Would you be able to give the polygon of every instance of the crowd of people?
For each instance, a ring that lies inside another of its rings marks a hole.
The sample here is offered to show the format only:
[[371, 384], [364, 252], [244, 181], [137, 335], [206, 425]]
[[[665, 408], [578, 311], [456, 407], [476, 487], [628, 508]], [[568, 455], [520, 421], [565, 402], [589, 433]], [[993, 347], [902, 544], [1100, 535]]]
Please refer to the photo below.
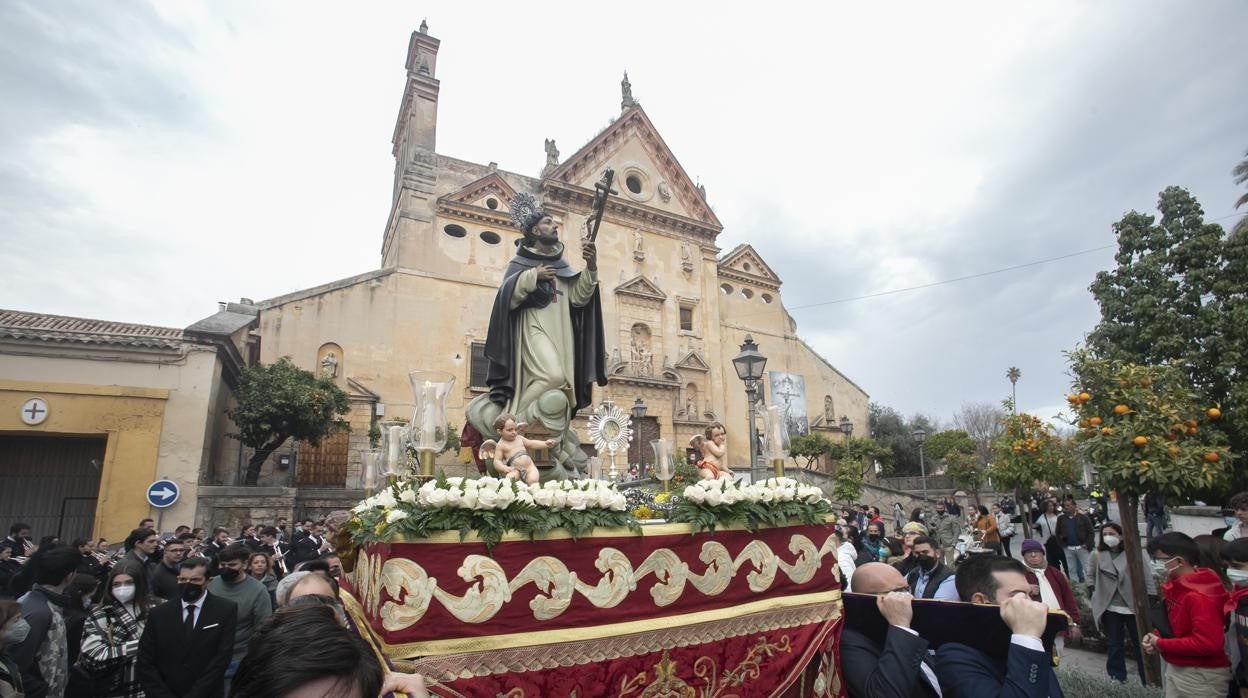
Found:
[[[1080, 639], [1083, 608], [1106, 644], [1106, 675], [1120, 683], [1128, 680], [1127, 656], [1135, 656], [1141, 684], [1144, 680], [1143, 656], [1156, 655], [1162, 659], [1166, 697], [1248, 695], [1248, 492], [1238, 494], [1229, 501], [1235, 518], [1225, 527], [1194, 538], [1171, 529], [1160, 496], [1145, 499], [1146, 547], [1139, 555], [1150, 611], [1145, 626], [1153, 629], [1141, 637], [1137, 631], [1135, 599], [1122, 524], [1107, 519], [1108, 508], [1094, 489], [1090, 503], [1082, 509], [1074, 497], [1037, 496], [1032, 505], [1031, 536], [1023, 536], [1022, 515], [1014, 501], [1003, 500], [990, 507], [968, 507], [964, 517], [955, 501], [941, 500], [930, 511], [915, 510], [906, 518], [900, 504], [894, 505], [890, 522], [883, 519], [877, 506], [844, 507], [838, 520], [837, 563], [845, 586], [852, 592], [878, 595], [878, 609], [890, 626], [882, 644], [850, 629], [842, 640], [842, 664], [850, 696], [1061, 696], [1048, 656], [1042, 661], [1033, 654], [1044, 624], [1035, 618], [1056, 610], [1068, 615], [1067, 629], [1055, 638], [1054, 655], [1063, 656], [1065, 639]], [[931, 655], [927, 642], [910, 628], [913, 598], [1000, 604], [1002, 618], [1014, 633], [1008, 661], [994, 663], [972, 649], [945, 644]], [[1012, 557], [1010, 540], [1020, 536], [1019, 559]], [[919, 666], [920, 672], [897, 671], [904, 666]]]
[[234, 538], [226, 528], [217, 528], [207, 537], [204, 530], [181, 525], [171, 534], [158, 534], [151, 519], [142, 520], [119, 546], [104, 540], [76, 539], [67, 544], [52, 535], [33, 542], [31, 525], [15, 522], [0, 546], [0, 698], [80, 696], [136, 697], [231, 696], [265, 698], [298, 694], [371, 698], [398, 690], [412, 696], [427, 696], [421, 676], [388, 671], [358, 633], [342, 604], [337, 585], [343, 569], [328, 537], [335, 520], [300, 521], [290, 531], [284, 518], [268, 526], [244, 526]]

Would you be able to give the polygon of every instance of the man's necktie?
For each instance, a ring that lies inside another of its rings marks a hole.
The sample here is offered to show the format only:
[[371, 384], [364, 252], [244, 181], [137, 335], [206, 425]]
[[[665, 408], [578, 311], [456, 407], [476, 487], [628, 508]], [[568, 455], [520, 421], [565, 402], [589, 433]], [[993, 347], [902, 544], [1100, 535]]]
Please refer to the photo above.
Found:
[[196, 605], [189, 605], [187, 609], [186, 619], [184, 624], [187, 637], [189, 638], [194, 628], [195, 622]]

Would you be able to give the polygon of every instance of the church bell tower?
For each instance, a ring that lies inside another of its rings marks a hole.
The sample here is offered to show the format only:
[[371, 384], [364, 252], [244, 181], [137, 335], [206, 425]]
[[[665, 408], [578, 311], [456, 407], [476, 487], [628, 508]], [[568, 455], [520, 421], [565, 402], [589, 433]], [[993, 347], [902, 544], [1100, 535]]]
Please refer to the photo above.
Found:
[[435, 158], [437, 112], [440, 83], [436, 77], [436, 66], [440, 40], [429, 35], [427, 22], [422, 20], [419, 28], [411, 34], [406, 61], [407, 79], [392, 138], [392, 152], [395, 162], [391, 209], [382, 246], [382, 268], [398, 265], [398, 253], [405, 236], [412, 234], [412, 224], [432, 223], [431, 199], [436, 181]]

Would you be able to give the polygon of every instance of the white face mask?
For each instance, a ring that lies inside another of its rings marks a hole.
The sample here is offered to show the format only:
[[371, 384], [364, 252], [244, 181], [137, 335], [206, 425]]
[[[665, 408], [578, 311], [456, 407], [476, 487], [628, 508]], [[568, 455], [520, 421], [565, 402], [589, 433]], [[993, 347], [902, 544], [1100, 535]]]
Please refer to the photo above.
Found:
[[1248, 570], [1241, 570], [1233, 568], [1227, 568], [1226, 573], [1228, 578], [1234, 586], [1241, 587], [1248, 586]]
[[128, 603], [133, 600], [135, 593], [135, 584], [122, 584], [112, 588], [112, 594], [120, 603]]
[[0, 633], [0, 644], [8, 646], [14, 645], [20, 643], [25, 640], [28, 635], [31, 628], [28, 622], [22, 618], [18, 618]]
[[1121, 541], [1119, 537], [1113, 536], [1103, 536], [1102, 540], [1107, 547], [1111, 548], [1115, 548], [1119, 545]]

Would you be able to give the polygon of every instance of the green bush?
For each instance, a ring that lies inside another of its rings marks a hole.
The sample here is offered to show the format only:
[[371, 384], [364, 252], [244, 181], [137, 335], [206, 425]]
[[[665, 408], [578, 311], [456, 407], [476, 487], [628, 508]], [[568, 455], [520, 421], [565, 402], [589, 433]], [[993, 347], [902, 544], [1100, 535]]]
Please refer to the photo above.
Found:
[[1145, 688], [1136, 683], [1121, 684], [1103, 675], [1095, 676], [1076, 669], [1058, 668], [1056, 672], [1059, 683], [1066, 698], [1163, 698], [1163, 691], [1158, 688]]

